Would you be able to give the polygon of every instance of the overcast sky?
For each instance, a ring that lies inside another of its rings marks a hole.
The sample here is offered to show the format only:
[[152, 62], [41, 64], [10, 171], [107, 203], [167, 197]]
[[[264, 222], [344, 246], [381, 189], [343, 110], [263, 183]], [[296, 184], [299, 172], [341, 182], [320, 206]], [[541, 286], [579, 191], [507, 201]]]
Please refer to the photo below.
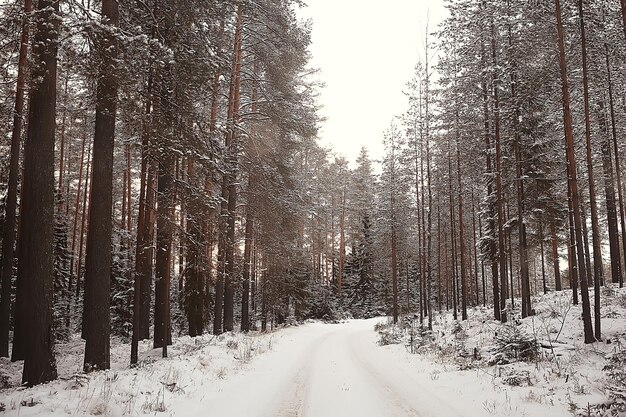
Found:
[[321, 115], [328, 119], [321, 126], [320, 136], [323, 145], [331, 145], [336, 152], [354, 161], [362, 145], [368, 146], [371, 158], [380, 158], [383, 152], [382, 139], [383, 133], [395, 116], [403, 113], [408, 105], [402, 91], [406, 83], [411, 79], [415, 65], [424, 54], [423, 40], [427, 21], [431, 32], [445, 14], [442, 0], [306, 0], [308, 7], [300, 11], [300, 16], [313, 20], [312, 44], [310, 48], [312, 56], [311, 66], [320, 69], [319, 79], [327, 85], [320, 93]]

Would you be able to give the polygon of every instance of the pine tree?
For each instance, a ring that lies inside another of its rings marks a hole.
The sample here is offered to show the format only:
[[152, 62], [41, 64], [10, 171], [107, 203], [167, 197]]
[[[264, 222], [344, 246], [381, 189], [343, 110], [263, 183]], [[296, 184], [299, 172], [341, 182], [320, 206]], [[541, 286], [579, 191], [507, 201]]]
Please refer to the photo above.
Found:
[[85, 265], [84, 318], [83, 326], [86, 343], [84, 367], [87, 372], [96, 369], [108, 369], [110, 365], [110, 306], [112, 250], [113, 161], [117, 100], [117, 79], [115, 67], [115, 61], [117, 57], [117, 43], [113, 32], [119, 21], [118, 4], [116, 0], [102, 0], [103, 32], [96, 42], [96, 49], [99, 54], [100, 74], [97, 87], [95, 130], [93, 157], [93, 168]]
[[22, 124], [24, 109], [24, 99], [27, 74], [27, 62], [30, 31], [29, 17], [32, 7], [32, 0], [25, 0], [24, 3], [19, 53], [18, 67], [11, 139], [11, 144], [8, 187], [5, 205], [2, 235], [2, 245], [0, 279], [0, 357], [9, 357], [9, 342], [11, 298], [13, 279], [16, 226], [16, 215], [19, 168], [20, 142], [22, 134]]
[[58, 1], [39, 0], [35, 9], [37, 13], [36, 32], [32, 41], [34, 62], [39, 63], [32, 68], [29, 98], [28, 132], [24, 150], [24, 177], [20, 217], [19, 254], [16, 312], [16, 332], [14, 336], [24, 353], [13, 356], [24, 356], [23, 383], [31, 387], [57, 378], [54, 350], [52, 298], [54, 275], [54, 145], [55, 133], [58, 32]]
[[572, 118], [570, 108], [569, 88], [565, 54], [564, 39], [560, 0], [555, 0], [555, 10], [557, 21], [557, 37], [559, 52], [559, 62], [561, 74], [562, 88], [562, 97], [564, 120], [568, 169], [568, 180], [572, 203], [574, 222], [574, 231], [576, 243], [578, 273], [580, 277], [580, 285], [583, 303], [583, 316], [585, 339], [585, 343], [590, 343], [595, 341], [593, 333], [588, 292], [587, 278], [584, 263], [583, 245], [582, 236], [582, 224], [577, 180], [576, 163], [574, 151], [574, 142], [572, 128]]

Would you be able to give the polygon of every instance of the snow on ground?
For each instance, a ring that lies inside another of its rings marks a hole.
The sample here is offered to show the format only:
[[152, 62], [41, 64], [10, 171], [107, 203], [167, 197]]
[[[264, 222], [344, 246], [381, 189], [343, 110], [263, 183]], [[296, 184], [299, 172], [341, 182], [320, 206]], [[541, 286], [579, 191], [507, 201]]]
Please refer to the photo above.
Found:
[[[146, 341], [140, 347], [142, 362], [138, 369], [128, 369], [129, 345], [113, 343], [112, 370], [85, 375], [81, 373], [83, 343], [77, 340], [58, 347], [60, 380], [31, 389], [9, 388], [0, 391], [0, 401], [5, 409], [1, 416], [65, 416], [72, 415], [141, 416], [145, 415], [170, 416], [286, 417], [291, 416], [324, 417], [375, 417], [418, 416], [423, 417], [530, 416], [555, 417], [587, 414], [586, 407], [609, 402], [605, 388], [608, 378], [603, 368], [612, 353], [623, 352], [626, 340], [626, 291], [606, 288], [603, 292], [603, 343], [583, 345], [580, 306], [570, 306], [571, 292], [553, 293], [535, 299], [536, 317], [520, 320], [506, 327], [490, 319], [490, 310], [481, 307], [471, 310], [468, 322], [455, 323], [449, 315], [436, 315], [433, 337], [423, 338], [413, 322], [414, 355], [408, 342], [411, 331], [385, 328], [386, 319], [350, 320], [338, 324], [310, 323], [268, 334], [205, 336], [194, 339], [184, 337], [176, 339], [167, 359], [160, 358], [160, 350], [152, 350]], [[541, 354], [523, 361], [497, 353], [496, 333], [501, 337], [513, 329], [539, 341]], [[0, 376], [9, 375], [11, 385], [19, 384], [19, 365], [3, 361], [0, 365]], [[389, 337], [389, 330], [399, 343], [379, 346], [380, 336], [373, 328], [377, 325]], [[611, 415], [592, 408], [591, 416]]]
[[271, 350], [274, 342], [289, 334], [286, 330], [281, 334], [275, 333], [263, 335], [257, 334], [246, 335], [229, 333], [217, 337], [206, 335], [196, 338], [185, 337], [175, 338], [174, 343], [168, 350], [169, 358], [161, 359], [161, 349], [151, 349], [151, 341], [140, 342], [140, 365], [134, 369], [129, 369], [130, 345], [113, 340], [111, 354], [111, 370], [86, 374], [82, 373], [84, 342], [79, 337], [69, 343], [57, 345], [57, 361], [59, 380], [30, 389], [19, 387], [22, 363], [11, 363], [5, 358], [0, 358], [0, 380], [9, 378], [6, 384], [19, 388], [0, 389], [0, 410], [5, 409], [1, 416], [44, 416], [93, 415], [121, 416], [153, 415], [157, 414], [170, 415], [176, 410], [186, 410], [189, 403], [200, 402], [207, 394], [221, 390], [227, 379], [248, 369], [250, 361], [258, 355]]
[[[465, 404], [470, 398], [475, 405], [482, 405], [482, 414], [472, 414], [464, 404], [464, 415], [525, 416], [540, 416], [550, 417], [579, 415], [584, 416], [626, 415], [616, 410], [604, 411], [605, 406], [612, 402], [606, 385], [611, 382], [604, 368], [612, 357], [624, 359], [626, 355], [626, 290], [609, 287], [602, 289], [602, 342], [584, 345], [581, 306], [571, 305], [571, 291], [555, 292], [533, 298], [533, 306], [537, 315], [521, 320], [517, 317], [505, 326], [493, 320], [491, 309], [481, 307], [469, 310], [469, 319], [464, 322], [453, 322], [451, 314], [435, 316], [433, 338], [420, 338], [420, 330], [413, 324], [415, 354], [410, 353], [410, 329], [395, 335], [400, 343], [384, 346], [384, 350], [414, 371], [413, 376], [425, 385], [430, 378], [431, 385], [454, 403]], [[498, 352], [499, 346], [495, 340], [496, 334], [503, 338], [514, 331], [527, 335], [529, 340], [538, 340], [539, 354], [524, 360], [506, 357]], [[388, 328], [382, 332], [387, 339], [391, 336]], [[626, 381], [622, 380], [621, 390], [626, 389]]]

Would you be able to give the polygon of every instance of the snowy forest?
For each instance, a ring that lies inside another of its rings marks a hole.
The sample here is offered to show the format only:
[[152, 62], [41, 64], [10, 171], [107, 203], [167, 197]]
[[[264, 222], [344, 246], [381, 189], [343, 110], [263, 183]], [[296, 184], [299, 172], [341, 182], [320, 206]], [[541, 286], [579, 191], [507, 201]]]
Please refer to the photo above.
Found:
[[[412, 322], [422, 339], [444, 313], [461, 326], [477, 308], [493, 323], [516, 322], [535, 315], [538, 296], [561, 293], [580, 313], [576, 344], [610, 343], [604, 331], [606, 299], [621, 294], [626, 270], [626, 162], [626, 0], [448, 0], [446, 17], [438, 27], [414, 28], [423, 55], [404, 91], [409, 106], [380, 134], [386, 153], [372, 156], [364, 146], [355, 162], [320, 144], [317, 70], [310, 67], [311, 24], [298, 16], [301, 0], [35, 0], [5, 0], [0, 3], [0, 172], [2, 244], [0, 279], [0, 358], [0, 386], [11, 387], [5, 374], [20, 369], [22, 386], [31, 387], [56, 380], [65, 345], [78, 339], [81, 375], [109, 370], [115, 348], [127, 370], [141, 367], [147, 357], [182, 355], [172, 341], [184, 336], [267, 333], [312, 319], [328, 322], [389, 316], [392, 323]], [[626, 381], [621, 373], [621, 404], [626, 410]], [[361, 147], [357, 136], [342, 139]]]

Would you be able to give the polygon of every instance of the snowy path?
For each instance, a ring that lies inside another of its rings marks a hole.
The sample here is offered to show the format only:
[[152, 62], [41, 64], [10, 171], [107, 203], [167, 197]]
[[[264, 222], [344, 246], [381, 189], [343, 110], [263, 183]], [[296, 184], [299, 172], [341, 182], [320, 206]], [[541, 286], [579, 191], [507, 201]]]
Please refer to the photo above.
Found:
[[[483, 417], [499, 416], [514, 417], [568, 417], [573, 395], [580, 404], [603, 401], [605, 397], [599, 389], [594, 389], [593, 380], [602, 377], [603, 357], [591, 350], [570, 357], [564, 356], [558, 360], [564, 372], [557, 375], [548, 360], [532, 364], [516, 363], [498, 368], [481, 366], [461, 371], [458, 359], [449, 352], [441, 355], [411, 355], [402, 345], [378, 346], [374, 325], [382, 319], [348, 321], [340, 324], [310, 323], [269, 334], [252, 334], [228, 333], [218, 338], [208, 335], [197, 338], [182, 337], [175, 340], [171, 358], [160, 359], [160, 350], [151, 348], [149, 341], [143, 342], [141, 351], [144, 361], [139, 368], [128, 369], [127, 361], [128, 345], [115, 344], [112, 370], [81, 376], [83, 343], [79, 339], [62, 346], [61, 365], [62, 379], [30, 389], [16, 387], [0, 391], [0, 417], [59, 417], [93, 415], [118, 416], [210, 417]], [[473, 327], [467, 324], [468, 346], [483, 346], [492, 331], [478, 316]], [[512, 386], [503, 382], [506, 376], [527, 372], [529, 386]], [[3, 366], [12, 366], [13, 379], [19, 381], [20, 365], [0, 362], [0, 375]], [[596, 358], [593, 368], [586, 365], [590, 358]], [[576, 395], [576, 386], [587, 387]]]
[[[315, 324], [288, 330], [272, 352], [254, 360], [250, 369], [235, 377], [219, 391], [205, 397], [197, 415], [221, 415], [233, 417], [257, 416], [262, 417], [346, 417], [350, 416], [367, 417], [400, 416], [439, 417], [454, 417], [468, 415], [468, 409], [457, 410], [450, 400], [437, 391], [435, 383], [427, 384], [414, 378], [415, 368], [409, 373], [399, 357], [377, 346], [373, 327], [375, 320], [349, 322], [335, 325]], [[470, 415], [483, 415], [485, 410], [474, 410]]]

